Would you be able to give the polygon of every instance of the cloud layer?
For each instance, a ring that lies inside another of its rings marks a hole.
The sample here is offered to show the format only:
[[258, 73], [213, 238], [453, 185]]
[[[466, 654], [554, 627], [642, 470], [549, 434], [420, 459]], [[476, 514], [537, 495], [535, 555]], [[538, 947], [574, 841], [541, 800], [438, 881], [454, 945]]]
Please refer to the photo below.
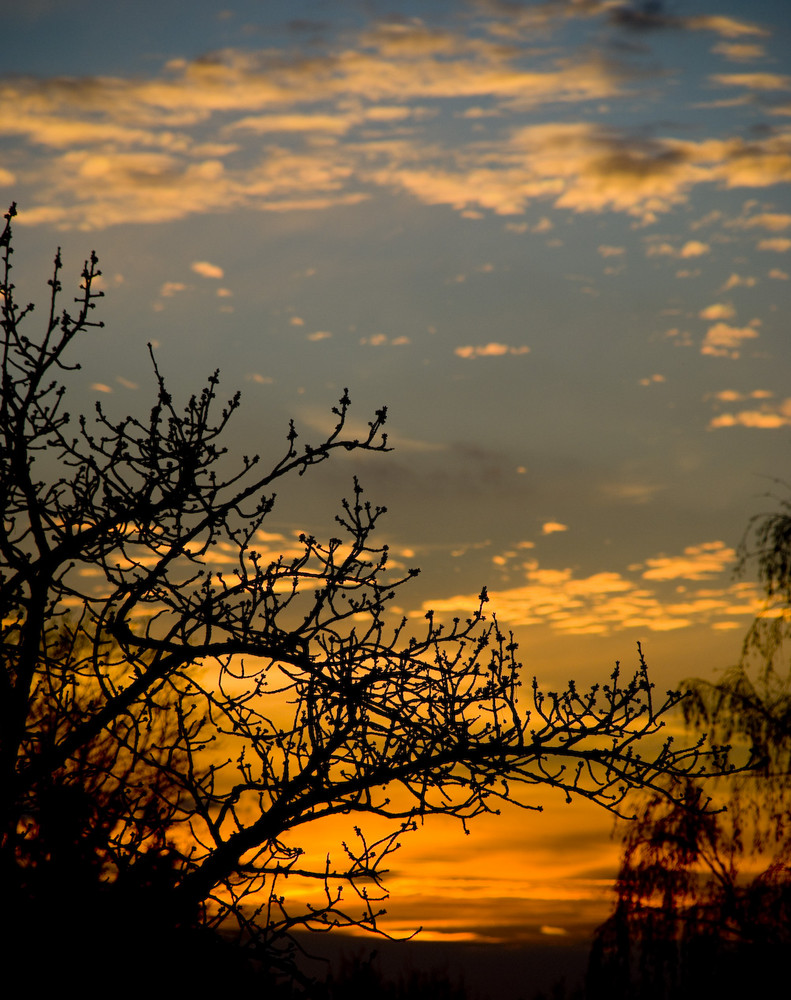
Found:
[[[21, 222], [92, 230], [124, 222], [162, 223], [194, 214], [246, 208], [273, 211], [313, 210], [359, 203], [382, 192], [405, 193], [426, 205], [444, 205], [466, 214], [522, 215], [535, 202], [573, 213], [619, 212], [648, 224], [687, 201], [699, 185], [762, 190], [791, 179], [791, 130], [782, 126], [747, 140], [736, 134], [696, 138], [655, 134], [612, 124], [621, 105], [635, 100], [647, 83], [627, 62], [586, 49], [573, 53], [558, 46], [537, 50], [529, 29], [573, 15], [633, 28], [625, 7], [597, 4], [537, 6], [527, 13], [485, 4], [466, 30], [432, 27], [420, 21], [374, 23], [310, 56], [290, 51], [225, 49], [196, 59], [172, 59], [149, 77], [5, 78], [0, 85], [0, 136], [14, 144], [0, 174], [0, 185], [32, 188]], [[640, 26], [712, 32], [725, 40], [760, 34], [759, 28], [729, 17], [662, 18], [653, 15]], [[753, 94], [789, 90], [791, 77], [773, 72], [709, 73], [706, 86], [729, 93], [735, 88]], [[700, 240], [677, 247], [662, 244], [652, 252], [692, 258], [709, 251]], [[756, 48], [730, 42], [721, 50], [725, 59], [761, 57]], [[766, 250], [783, 250], [788, 238], [774, 235], [762, 241]]]

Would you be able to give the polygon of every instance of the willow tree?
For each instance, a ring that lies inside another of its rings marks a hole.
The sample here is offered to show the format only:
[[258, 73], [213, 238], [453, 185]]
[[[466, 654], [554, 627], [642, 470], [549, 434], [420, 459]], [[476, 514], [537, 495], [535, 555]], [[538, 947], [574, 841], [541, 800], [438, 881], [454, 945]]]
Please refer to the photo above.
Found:
[[[737, 745], [750, 764], [707, 780], [669, 776], [664, 795], [655, 790], [642, 799], [637, 820], [622, 825], [623, 851], [613, 915], [597, 932], [590, 969], [589, 995], [617, 1000], [638, 996], [651, 1000], [681, 1000], [707, 993], [740, 998], [752, 990], [757, 969], [767, 983], [785, 974], [791, 937], [791, 666], [788, 659], [791, 612], [791, 504], [787, 497], [774, 501], [777, 509], [752, 518], [741, 545], [740, 571], [755, 565], [763, 593], [763, 606], [746, 633], [740, 660], [715, 681], [697, 678], [684, 682], [683, 718], [690, 732], [706, 731], [715, 741]], [[700, 808], [710, 798], [719, 808]]]
[[[93, 253], [85, 264], [74, 307], [60, 312], [62, 258], [56, 257], [41, 335], [26, 334], [34, 307], [18, 305], [11, 276], [13, 206], [3, 234], [0, 500], [2, 504], [0, 767], [2, 794], [2, 875], [22, 929], [56, 911], [61, 935], [67, 926], [112, 927], [113, 955], [150, 924], [161, 941], [197, 928], [238, 925], [267, 961], [276, 961], [294, 927], [377, 926], [386, 862], [404, 832], [431, 815], [450, 815], [464, 823], [507, 802], [534, 808], [531, 794], [547, 786], [618, 812], [629, 789], [661, 787], [666, 776], [696, 775], [715, 764], [697, 745], [678, 749], [656, 737], [678, 694], [655, 700], [644, 662], [625, 680], [617, 669], [602, 687], [544, 694], [535, 686], [522, 696], [516, 644], [486, 612], [486, 590], [475, 613], [443, 626], [431, 613], [413, 635], [389, 607], [417, 570], [393, 571], [375, 533], [385, 510], [367, 501], [357, 481], [336, 515], [338, 538], [299, 537], [297, 554], [266, 556], [264, 531], [280, 481], [309, 474], [337, 453], [386, 452], [385, 409], [377, 410], [361, 438], [349, 433], [347, 392], [333, 409], [335, 428], [321, 441], [301, 447], [292, 422], [279, 459], [265, 468], [256, 455], [232, 459], [224, 447], [240, 396], [218, 405], [216, 372], [201, 392], [177, 406], [152, 355], [155, 398], [147, 416], [114, 419], [98, 403], [94, 415], [72, 421], [65, 409], [77, 342], [101, 335], [96, 319], [98, 263]], [[350, 837], [324, 863], [310, 864], [300, 845], [300, 830], [321, 819], [346, 816]], [[301, 908], [287, 889], [299, 878], [317, 883], [321, 899]], [[372, 840], [364, 831], [364, 819], [375, 815], [379, 831]]]

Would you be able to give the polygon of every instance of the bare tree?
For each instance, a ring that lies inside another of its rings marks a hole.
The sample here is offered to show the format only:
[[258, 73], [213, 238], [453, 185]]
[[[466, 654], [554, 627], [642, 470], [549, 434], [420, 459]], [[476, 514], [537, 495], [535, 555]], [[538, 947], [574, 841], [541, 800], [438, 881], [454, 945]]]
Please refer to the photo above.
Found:
[[[349, 435], [347, 392], [333, 409], [336, 426], [320, 443], [299, 448], [292, 423], [281, 458], [265, 470], [256, 455], [232, 461], [221, 441], [239, 404], [238, 394], [217, 411], [218, 375], [178, 409], [152, 356], [157, 395], [148, 418], [112, 419], [98, 403], [93, 418], [71, 423], [65, 407], [72, 341], [95, 331], [97, 257], [86, 261], [74, 312], [59, 312], [62, 260], [56, 256], [48, 311], [39, 340], [22, 333], [33, 306], [19, 307], [10, 278], [13, 205], [3, 233], [2, 322], [3, 329], [0, 492], [2, 503], [0, 770], [2, 789], [2, 874], [25, 908], [59, 865], [92, 886], [90, 911], [148, 913], [160, 928], [238, 926], [272, 957], [295, 927], [377, 926], [386, 863], [401, 835], [429, 815], [446, 814], [466, 822], [506, 801], [532, 809], [530, 792], [548, 786], [619, 812], [630, 788], [663, 789], [666, 776], [693, 776], [723, 764], [696, 745], [677, 749], [658, 735], [676, 692], [655, 701], [642, 657], [636, 675], [624, 681], [617, 667], [607, 683], [592, 690], [521, 694], [516, 644], [485, 611], [486, 591], [475, 614], [442, 626], [430, 612], [415, 636], [388, 606], [417, 570], [393, 572], [374, 532], [386, 510], [366, 501], [357, 480], [337, 514], [338, 537], [323, 542], [302, 534], [296, 556], [264, 556], [262, 528], [275, 505], [274, 486], [287, 477], [306, 475], [337, 452], [386, 452], [385, 409], [376, 411], [363, 438]], [[350, 826], [373, 815], [385, 823], [373, 840], [359, 829], [327, 863], [311, 864], [299, 844], [300, 828], [332, 816], [348, 816]], [[299, 878], [317, 883], [322, 898], [300, 909], [286, 888]], [[73, 885], [59, 896], [63, 915], [76, 903]]]

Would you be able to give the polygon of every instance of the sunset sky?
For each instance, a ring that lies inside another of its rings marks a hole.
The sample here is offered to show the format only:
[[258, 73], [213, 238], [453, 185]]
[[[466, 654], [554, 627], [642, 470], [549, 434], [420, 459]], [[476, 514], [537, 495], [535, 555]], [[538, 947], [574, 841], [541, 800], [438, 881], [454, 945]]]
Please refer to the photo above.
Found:
[[[734, 576], [736, 549], [750, 516], [773, 508], [774, 477], [787, 479], [791, 418], [791, 197], [791, 22], [787, 0], [469, 2], [209, 0], [0, 0], [4, 45], [0, 61], [0, 198], [17, 201], [15, 276], [19, 298], [43, 301], [56, 245], [74, 281], [92, 248], [102, 259], [106, 331], [91, 333], [72, 383], [85, 411], [98, 399], [117, 414], [147, 411], [155, 388], [145, 343], [151, 341], [173, 394], [195, 391], [217, 366], [227, 395], [241, 387], [244, 405], [233, 436], [240, 450], [279, 455], [292, 416], [303, 440], [317, 440], [331, 425], [331, 408], [347, 385], [360, 428], [386, 403], [392, 454], [341, 458], [300, 483], [269, 521], [270, 545], [287, 549], [300, 529], [326, 534], [356, 472], [370, 499], [390, 509], [383, 533], [398, 564], [423, 567], [400, 606], [419, 621], [429, 606], [448, 618], [472, 607], [484, 583], [500, 621], [518, 636], [526, 674], [548, 687], [605, 679], [616, 659], [631, 667], [640, 640], [660, 690], [690, 675], [711, 677], [734, 661], [760, 596], [750, 576]], [[396, 858], [390, 907], [393, 929], [424, 925], [433, 936], [488, 939], [570, 934], [603, 916], [617, 853], [610, 816], [550, 799], [544, 813], [510, 814], [463, 831], [429, 823]]]

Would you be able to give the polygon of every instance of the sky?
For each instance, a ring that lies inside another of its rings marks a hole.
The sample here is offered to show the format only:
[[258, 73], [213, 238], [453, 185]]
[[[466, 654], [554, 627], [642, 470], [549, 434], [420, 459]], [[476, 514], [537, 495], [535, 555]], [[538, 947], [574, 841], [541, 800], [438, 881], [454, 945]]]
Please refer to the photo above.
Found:
[[[75, 280], [90, 249], [102, 259], [105, 331], [91, 333], [71, 383], [86, 411], [99, 398], [110, 412], [146, 412], [155, 390], [148, 341], [174, 394], [190, 395], [218, 367], [226, 394], [244, 392], [233, 443], [276, 457], [292, 416], [304, 440], [315, 440], [331, 426], [331, 408], [348, 385], [356, 427], [386, 403], [392, 453], [334, 460], [285, 496], [269, 522], [269, 542], [286, 550], [301, 529], [327, 534], [356, 473], [370, 498], [390, 511], [382, 533], [397, 563], [423, 571], [398, 600], [418, 622], [429, 607], [449, 618], [473, 607], [484, 584], [500, 621], [517, 635], [526, 674], [548, 687], [604, 680], [616, 659], [634, 666], [640, 641], [659, 689], [730, 666], [761, 598], [752, 576], [735, 574], [737, 548], [751, 516], [772, 509], [787, 473], [791, 407], [789, 313], [791, 294], [791, 29], [784, 0], [465, 2], [121, 0], [0, 0], [5, 45], [0, 60], [0, 197], [17, 202], [15, 276], [19, 297], [42, 302], [56, 245]], [[618, 849], [603, 811], [548, 800], [544, 814], [514, 812], [473, 826], [471, 834], [437, 823], [418, 832], [396, 860], [388, 925], [444, 939], [503, 940], [576, 934], [605, 915]]]

